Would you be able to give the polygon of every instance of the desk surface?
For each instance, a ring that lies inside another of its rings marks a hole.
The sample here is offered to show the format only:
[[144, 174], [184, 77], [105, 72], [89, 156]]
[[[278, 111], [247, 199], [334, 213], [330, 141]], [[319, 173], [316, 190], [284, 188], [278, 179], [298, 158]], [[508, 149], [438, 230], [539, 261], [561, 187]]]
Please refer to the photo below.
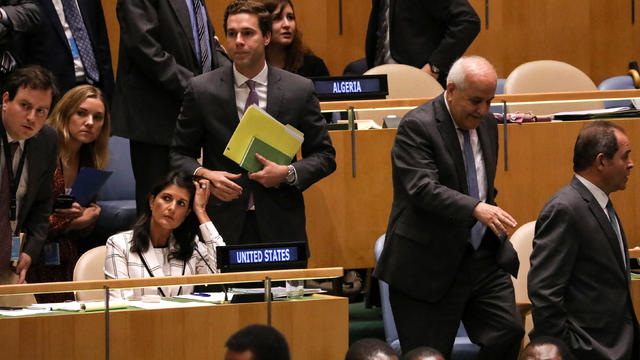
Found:
[[[110, 313], [110, 359], [157, 359], [223, 359], [225, 350], [224, 343], [231, 334], [246, 325], [267, 322], [267, 303], [262, 303], [213, 305], [203, 307], [154, 310], [137, 310], [115, 311]], [[92, 313], [72, 313], [55, 315], [0, 319], [0, 353], [3, 358], [15, 360], [105, 359], [105, 312]], [[323, 295], [315, 295], [308, 299], [288, 301], [277, 301], [272, 303], [272, 325], [285, 335], [289, 343], [292, 359], [343, 359], [348, 347], [348, 299]]]

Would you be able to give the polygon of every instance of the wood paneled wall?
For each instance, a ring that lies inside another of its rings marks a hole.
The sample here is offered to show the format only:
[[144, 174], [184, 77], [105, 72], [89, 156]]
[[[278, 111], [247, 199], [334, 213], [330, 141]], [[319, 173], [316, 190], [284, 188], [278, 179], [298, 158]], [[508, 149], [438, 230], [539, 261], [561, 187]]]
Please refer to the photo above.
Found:
[[[469, 0], [481, 18], [482, 30], [466, 54], [483, 55], [495, 65], [500, 77], [505, 77], [518, 65], [531, 60], [550, 59], [568, 62], [588, 74], [596, 84], [609, 77], [626, 73], [628, 61], [640, 59], [640, 4], [636, 4], [637, 12], [635, 24], [631, 24], [631, 2], [627, 0], [517, 0]], [[364, 57], [364, 42], [371, 0], [294, 0], [297, 23], [302, 32], [305, 43], [319, 56], [324, 59], [332, 75], [340, 75], [348, 62]], [[117, 62], [119, 31], [115, 11], [116, 0], [102, 0], [112, 47], [114, 66]], [[216, 32], [224, 44], [222, 26], [224, 9], [230, 0], [205, 0]], [[339, 11], [342, 2], [342, 34], [340, 34]], [[488, 30], [485, 5], [489, 5]]]

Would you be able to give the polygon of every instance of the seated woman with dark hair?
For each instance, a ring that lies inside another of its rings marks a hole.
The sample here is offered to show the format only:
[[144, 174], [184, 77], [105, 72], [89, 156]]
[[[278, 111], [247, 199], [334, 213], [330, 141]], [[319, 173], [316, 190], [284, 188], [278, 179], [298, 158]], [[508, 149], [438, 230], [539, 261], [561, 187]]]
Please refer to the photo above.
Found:
[[[172, 172], [154, 186], [148, 199], [148, 206], [142, 212], [132, 230], [113, 235], [106, 242], [105, 275], [107, 279], [141, 278], [203, 274], [210, 273], [209, 266], [217, 273], [215, 246], [226, 245], [207, 215], [206, 207], [210, 194], [208, 180], [181, 172]], [[112, 297], [127, 299], [152, 294], [167, 297], [190, 293], [194, 286], [170, 286], [166, 287], [114, 290], [110, 293]]]
[[[110, 129], [110, 119], [104, 95], [98, 88], [90, 85], [80, 85], [68, 91], [59, 101], [48, 118], [48, 122], [58, 133], [59, 152], [52, 187], [53, 198], [70, 193], [72, 187], [81, 167], [104, 169], [108, 162], [108, 145]], [[74, 268], [78, 258], [78, 247], [87, 241], [94, 228], [95, 223], [100, 213], [100, 208], [94, 201], [85, 207], [74, 201], [69, 208], [56, 208], [49, 218], [49, 228], [46, 243], [39, 259], [31, 267], [27, 273], [27, 282], [32, 283], [66, 281], [72, 281]], [[73, 293], [56, 293], [54, 294], [37, 294], [36, 299], [40, 302], [59, 302], [73, 299]]]
[[302, 43], [302, 35], [296, 25], [296, 21], [292, 2], [289, 0], [260, 0], [272, 15], [272, 29], [271, 40], [266, 49], [266, 56], [267, 62], [271, 65], [300, 75], [305, 77], [322, 76], [328, 76], [329, 72], [323, 60], [313, 54], [313, 52]]

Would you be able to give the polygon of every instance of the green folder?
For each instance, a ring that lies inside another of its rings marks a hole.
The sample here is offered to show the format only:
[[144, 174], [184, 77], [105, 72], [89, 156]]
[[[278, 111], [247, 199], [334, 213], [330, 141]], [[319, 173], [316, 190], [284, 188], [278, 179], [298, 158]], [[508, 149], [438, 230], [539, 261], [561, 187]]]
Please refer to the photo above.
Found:
[[241, 161], [240, 166], [250, 172], [256, 172], [262, 170], [263, 166], [255, 156], [256, 153], [261, 155], [267, 159], [280, 165], [287, 165], [291, 163], [292, 157], [282, 152], [258, 138], [256, 137], [252, 137], [251, 141]]
[[288, 155], [292, 159], [300, 148], [304, 138], [304, 134], [289, 124], [284, 125], [270, 115], [266, 112], [255, 105], [251, 105], [246, 111], [224, 150], [223, 155], [241, 165], [244, 157], [251, 142], [253, 137], [259, 137], [262, 141], [267, 143], [281, 152]]

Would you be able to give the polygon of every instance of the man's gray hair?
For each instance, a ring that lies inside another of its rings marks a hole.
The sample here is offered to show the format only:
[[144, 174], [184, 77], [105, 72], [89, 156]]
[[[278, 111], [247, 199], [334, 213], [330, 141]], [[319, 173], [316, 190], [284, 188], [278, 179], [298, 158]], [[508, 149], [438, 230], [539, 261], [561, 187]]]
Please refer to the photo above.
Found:
[[480, 56], [466, 56], [460, 58], [454, 62], [450, 69], [447, 79], [447, 84], [451, 83], [455, 84], [457, 89], [462, 90], [466, 87], [466, 76], [471, 73], [480, 71], [480, 67], [488, 66], [496, 77], [497, 79], [497, 74], [495, 69], [491, 63], [486, 59]]

